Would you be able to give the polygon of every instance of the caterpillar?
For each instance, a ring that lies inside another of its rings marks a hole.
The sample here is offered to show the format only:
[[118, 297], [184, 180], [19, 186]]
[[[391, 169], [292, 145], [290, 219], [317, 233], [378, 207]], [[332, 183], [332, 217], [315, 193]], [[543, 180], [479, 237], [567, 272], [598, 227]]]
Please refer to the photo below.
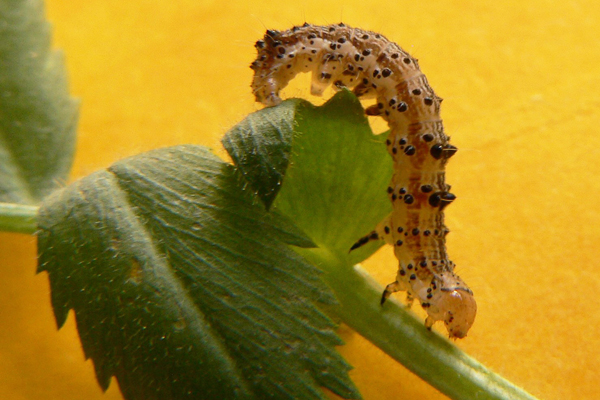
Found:
[[457, 148], [449, 143], [449, 137], [445, 135], [440, 113], [441, 98], [435, 94], [418, 65], [418, 61], [397, 45], [378, 33], [350, 27], [342, 23], [325, 26], [317, 26], [306, 23], [284, 31], [267, 30], [263, 38], [255, 43], [258, 57], [251, 65], [254, 75], [251, 87], [257, 101], [267, 106], [272, 106], [282, 103], [278, 93], [300, 72], [312, 72], [311, 94], [320, 95], [330, 86], [351, 89], [356, 96], [376, 99], [376, 103], [365, 110], [368, 116], [381, 116], [388, 124], [391, 130], [385, 144], [394, 164], [393, 178], [387, 190], [393, 211], [372, 232], [357, 241], [350, 250], [355, 249], [373, 240], [384, 240], [393, 247], [399, 265], [396, 280], [385, 288], [381, 300], [382, 305], [393, 292], [406, 291], [408, 308], [417, 299], [428, 315], [424, 324], [429, 330], [436, 321], [443, 321], [451, 339], [464, 338], [473, 323], [477, 309], [473, 293], [464, 281], [454, 273], [455, 264], [448, 258], [444, 239], [449, 231], [444, 224], [444, 210], [455, 198], [445, 180], [445, 166], [449, 158], [456, 153]]

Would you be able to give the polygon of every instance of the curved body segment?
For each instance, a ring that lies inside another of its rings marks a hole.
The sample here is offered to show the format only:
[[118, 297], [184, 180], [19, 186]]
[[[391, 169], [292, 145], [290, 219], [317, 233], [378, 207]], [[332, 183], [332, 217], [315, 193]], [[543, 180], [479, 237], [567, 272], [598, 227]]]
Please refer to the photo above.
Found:
[[343, 24], [320, 26], [305, 24], [286, 31], [268, 30], [263, 39], [256, 42], [258, 57], [250, 66], [255, 72], [252, 87], [256, 100], [268, 106], [281, 103], [279, 93], [297, 73], [312, 72], [311, 94], [320, 95], [330, 85], [352, 89], [357, 96], [376, 98], [376, 103], [366, 109], [367, 115], [379, 115], [389, 123], [390, 131], [386, 144], [394, 164], [394, 175], [386, 192], [393, 206], [393, 211], [375, 230], [359, 240], [351, 249], [357, 248], [371, 240], [382, 239], [393, 246], [399, 265], [396, 281], [387, 286], [382, 297], [382, 304], [393, 292], [406, 290], [408, 305], [416, 298], [428, 314], [426, 325], [429, 329], [436, 321], [444, 321], [451, 338], [462, 338], [466, 335], [475, 318], [477, 307], [471, 290], [454, 272], [454, 265], [447, 255], [444, 236], [449, 232], [444, 223], [443, 211], [455, 198], [445, 180], [445, 166], [448, 160], [458, 149], [449, 143], [440, 116], [440, 100], [429, 85], [416, 60], [396, 44], [377, 33], [349, 27]]

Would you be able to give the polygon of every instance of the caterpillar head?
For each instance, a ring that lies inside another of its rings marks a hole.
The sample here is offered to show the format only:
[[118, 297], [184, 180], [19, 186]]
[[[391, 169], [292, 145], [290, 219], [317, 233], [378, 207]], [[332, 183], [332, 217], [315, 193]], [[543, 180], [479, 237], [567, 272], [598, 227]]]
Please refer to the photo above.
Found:
[[449, 338], [464, 338], [474, 321], [477, 309], [476, 303], [474, 298], [472, 292], [462, 289], [454, 289], [447, 292], [443, 292], [439, 307], [443, 310], [443, 319], [449, 334]]
[[[472, 292], [464, 282], [459, 278], [454, 276], [450, 279], [442, 279], [441, 285], [430, 303], [430, 307], [427, 310], [429, 316], [433, 321], [442, 320], [446, 326], [450, 339], [464, 338], [474, 322], [477, 310], [477, 306]], [[447, 280], [451, 282], [443, 282]]]

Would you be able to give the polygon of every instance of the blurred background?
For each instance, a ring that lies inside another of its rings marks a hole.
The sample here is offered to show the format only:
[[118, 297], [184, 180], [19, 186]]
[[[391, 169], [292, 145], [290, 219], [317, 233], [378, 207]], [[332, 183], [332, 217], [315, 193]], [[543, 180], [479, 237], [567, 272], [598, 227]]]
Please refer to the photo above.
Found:
[[[593, 1], [499, 1], [483, 0], [435, 2], [403, 1], [305, 0], [287, 3], [263, 0], [191, 1], [48, 0], [46, 13], [54, 28], [54, 45], [65, 52], [73, 95], [82, 100], [77, 151], [72, 179], [77, 179], [125, 157], [155, 148], [186, 143], [203, 144], [225, 158], [219, 140], [229, 128], [257, 108], [249, 87], [252, 73], [248, 66], [255, 56], [253, 44], [268, 29], [285, 29], [304, 22], [326, 24], [338, 22], [380, 32], [419, 59], [420, 65], [437, 94], [445, 99], [441, 112], [453, 144], [460, 149], [448, 165], [447, 178], [458, 198], [446, 212], [449, 252], [460, 274], [475, 292], [479, 307], [478, 318], [468, 337], [456, 343], [470, 355], [541, 399], [600, 399], [598, 386], [600, 313], [595, 296], [600, 294], [600, 179], [600, 4]], [[84, 361], [72, 315], [63, 329], [57, 331], [51, 312], [47, 274], [35, 275], [35, 237], [0, 233], [0, 398], [16, 400], [59, 399], [122, 399], [115, 381], [104, 395], [96, 383], [91, 362]], [[339, 349], [355, 368], [350, 374], [366, 399], [446, 399], [344, 325], [339, 332], [347, 344]], [[383, 249], [364, 265], [384, 285], [394, 280], [397, 265], [390, 249]], [[299, 78], [285, 91], [285, 97], [308, 97], [309, 77]], [[376, 120], [373, 125], [378, 132], [387, 128]], [[419, 319], [425, 315], [415, 308]]]

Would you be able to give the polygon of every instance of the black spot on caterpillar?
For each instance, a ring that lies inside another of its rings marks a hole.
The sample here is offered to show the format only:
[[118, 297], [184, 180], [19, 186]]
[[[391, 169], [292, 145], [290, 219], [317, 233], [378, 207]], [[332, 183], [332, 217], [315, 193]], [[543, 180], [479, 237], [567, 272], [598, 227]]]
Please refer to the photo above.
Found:
[[340, 25], [318, 26], [306, 24], [284, 31], [267, 30], [263, 39], [256, 42], [257, 58], [250, 66], [254, 71], [252, 89], [257, 101], [269, 106], [281, 103], [279, 92], [300, 72], [312, 72], [311, 94], [320, 96], [329, 85], [350, 88], [357, 96], [376, 99], [376, 103], [365, 110], [368, 115], [378, 115], [388, 122], [391, 130], [386, 144], [394, 163], [394, 174], [387, 193], [393, 205], [393, 212], [371, 232], [353, 245], [351, 251], [373, 240], [382, 239], [393, 246], [399, 265], [396, 281], [388, 285], [382, 295], [381, 304], [395, 291], [406, 291], [408, 307], [416, 297], [428, 315], [425, 323], [428, 329], [437, 321], [443, 321], [451, 338], [464, 338], [473, 323], [477, 308], [472, 292], [464, 281], [454, 273], [454, 263], [448, 259], [445, 244], [445, 236], [449, 231], [445, 225], [443, 211], [455, 198], [445, 180], [445, 164], [457, 150], [445, 135], [440, 114], [441, 98], [435, 94], [414, 58], [397, 45], [378, 33]]

